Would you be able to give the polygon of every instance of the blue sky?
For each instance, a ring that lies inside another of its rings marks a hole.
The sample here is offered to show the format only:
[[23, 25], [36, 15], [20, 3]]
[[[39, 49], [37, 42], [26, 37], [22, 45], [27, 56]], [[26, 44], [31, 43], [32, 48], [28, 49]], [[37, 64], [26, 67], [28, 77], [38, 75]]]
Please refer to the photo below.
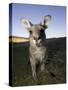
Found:
[[[54, 6], [42, 5], [38, 5], [24, 4], [13, 4], [12, 7], [12, 35], [15, 36], [25, 37], [29, 37], [29, 34], [27, 30], [22, 26], [20, 22], [20, 18], [24, 17], [31, 21], [31, 22], [35, 24], [39, 24], [41, 21], [43, 16], [47, 15], [51, 15], [52, 17], [51, 23], [48, 29], [45, 30], [46, 34], [46, 37], [49, 38], [58, 37], [62, 37], [66, 36], [66, 7], [64, 6]], [[9, 34], [11, 35], [10, 31]]]

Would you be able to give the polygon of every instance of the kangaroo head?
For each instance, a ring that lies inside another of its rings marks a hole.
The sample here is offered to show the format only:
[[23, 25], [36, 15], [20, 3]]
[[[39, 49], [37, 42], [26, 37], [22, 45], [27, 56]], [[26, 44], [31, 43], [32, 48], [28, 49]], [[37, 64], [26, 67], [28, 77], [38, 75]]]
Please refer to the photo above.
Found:
[[49, 15], [45, 15], [47, 16], [44, 16], [40, 24], [33, 24], [28, 20], [24, 18], [21, 19], [21, 22], [28, 31], [29, 31], [30, 35], [30, 40], [33, 45], [35, 45], [33, 44], [37, 45], [35, 44], [40, 45], [44, 42], [45, 38], [45, 29], [47, 29], [49, 24], [51, 20], [51, 16]]

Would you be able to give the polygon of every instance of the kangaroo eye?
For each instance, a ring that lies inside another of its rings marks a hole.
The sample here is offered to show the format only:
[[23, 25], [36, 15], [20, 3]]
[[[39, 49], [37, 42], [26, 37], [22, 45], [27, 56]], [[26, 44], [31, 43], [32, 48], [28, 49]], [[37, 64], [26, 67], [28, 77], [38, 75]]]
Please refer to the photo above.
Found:
[[32, 31], [28, 31], [30, 32], [31, 35], [32, 33]]
[[42, 33], [44, 33], [44, 30], [39, 31]]

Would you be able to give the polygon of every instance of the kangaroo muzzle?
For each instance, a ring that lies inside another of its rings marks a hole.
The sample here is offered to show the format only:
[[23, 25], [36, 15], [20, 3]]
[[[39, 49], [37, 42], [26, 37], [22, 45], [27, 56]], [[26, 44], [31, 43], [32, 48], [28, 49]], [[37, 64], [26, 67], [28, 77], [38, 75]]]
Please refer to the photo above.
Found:
[[33, 39], [33, 43], [37, 46], [39, 46], [37, 47], [41, 46], [41, 39]]

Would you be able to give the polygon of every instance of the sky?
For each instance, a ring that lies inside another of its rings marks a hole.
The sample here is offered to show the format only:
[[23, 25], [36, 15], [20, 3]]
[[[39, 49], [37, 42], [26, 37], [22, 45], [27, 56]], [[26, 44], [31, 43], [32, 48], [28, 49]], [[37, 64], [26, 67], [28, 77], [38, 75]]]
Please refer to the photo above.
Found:
[[[66, 36], [66, 7], [64, 6], [52, 6], [48, 5], [50, 6], [46, 5], [40, 5], [26, 4], [12, 4], [12, 35], [15, 36], [25, 37], [29, 37], [29, 33], [25, 28], [25, 27], [21, 25], [20, 19], [24, 17], [31, 21], [33, 24], [38, 24], [42, 21], [42, 17], [46, 15], [51, 15], [52, 19], [51, 20], [50, 26], [45, 30], [46, 36], [48, 38], [53, 38], [62, 37]], [[9, 32], [9, 35], [11, 35], [11, 29]]]

